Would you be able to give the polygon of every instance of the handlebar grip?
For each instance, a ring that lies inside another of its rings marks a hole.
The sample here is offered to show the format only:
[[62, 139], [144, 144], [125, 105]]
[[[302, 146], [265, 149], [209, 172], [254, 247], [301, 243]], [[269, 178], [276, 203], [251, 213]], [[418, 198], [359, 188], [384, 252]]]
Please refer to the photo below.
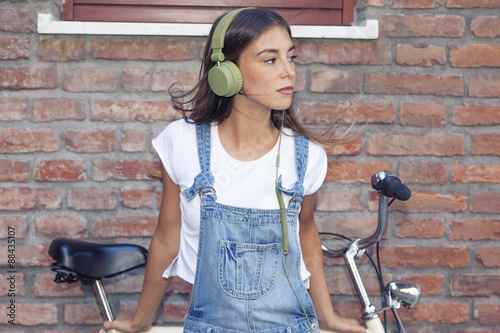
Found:
[[399, 200], [404, 201], [408, 200], [411, 196], [411, 190], [407, 186], [402, 183], [400, 179], [394, 176], [387, 175], [381, 182], [379, 187], [382, 194], [388, 197], [393, 197]]

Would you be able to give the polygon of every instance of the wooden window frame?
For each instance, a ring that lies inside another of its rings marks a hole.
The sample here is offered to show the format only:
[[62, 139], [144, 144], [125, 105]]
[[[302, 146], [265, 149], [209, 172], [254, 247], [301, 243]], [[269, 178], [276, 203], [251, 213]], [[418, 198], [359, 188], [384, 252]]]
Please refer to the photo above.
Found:
[[[241, 0], [190, 0], [188, 4], [181, 0], [66, 0], [63, 6], [60, 19], [66, 21], [119, 22], [164, 23], [211, 23], [220, 15], [228, 11], [241, 6]], [[278, 11], [291, 25], [351, 26], [354, 22], [355, 16], [355, 0], [289, 0], [285, 2], [281, 0], [254, 0], [248, 2], [244, 5], [268, 8]]]

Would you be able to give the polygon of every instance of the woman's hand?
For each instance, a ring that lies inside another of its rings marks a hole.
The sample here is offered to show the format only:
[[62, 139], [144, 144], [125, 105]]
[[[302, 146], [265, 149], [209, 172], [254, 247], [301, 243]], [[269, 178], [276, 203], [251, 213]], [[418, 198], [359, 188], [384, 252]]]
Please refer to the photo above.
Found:
[[367, 331], [357, 320], [353, 319], [345, 318], [335, 314], [335, 318], [328, 318], [331, 319], [328, 324], [320, 324], [321, 332], [328, 332], [349, 333], [366, 333]]
[[135, 324], [134, 325], [133, 319], [129, 318], [131, 319], [118, 319], [111, 322], [107, 321], [103, 323], [103, 328], [106, 332], [111, 333], [110, 330], [114, 329], [119, 331], [123, 333], [133, 333], [144, 332], [150, 329], [150, 327], [141, 327]]

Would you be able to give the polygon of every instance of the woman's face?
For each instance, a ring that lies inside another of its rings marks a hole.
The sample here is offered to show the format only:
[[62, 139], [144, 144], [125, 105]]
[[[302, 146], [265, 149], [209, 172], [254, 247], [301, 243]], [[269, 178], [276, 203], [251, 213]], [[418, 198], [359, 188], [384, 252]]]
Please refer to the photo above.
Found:
[[280, 26], [275, 26], [264, 32], [241, 53], [238, 66], [242, 74], [243, 80], [243, 86], [241, 92], [234, 97], [234, 105], [237, 109], [270, 111], [271, 109], [278, 110], [285, 110], [291, 106], [295, 83], [296, 76], [294, 59], [296, 58], [296, 51], [291, 39], [286, 29]]

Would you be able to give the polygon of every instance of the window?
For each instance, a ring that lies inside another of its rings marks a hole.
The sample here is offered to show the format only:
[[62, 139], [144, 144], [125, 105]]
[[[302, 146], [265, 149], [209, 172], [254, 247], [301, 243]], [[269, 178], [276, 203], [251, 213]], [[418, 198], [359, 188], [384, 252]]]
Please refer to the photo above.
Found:
[[250, 1], [230, 0], [111, 0], [65, 0], [60, 20], [73, 21], [117, 22], [177, 23], [211, 23], [220, 15], [230, 10], [244, 6], [255, 6], [273, 9], [281, 15], [292, 25], [350, 26], [354, 22], [355, 0], [256, 0]]

